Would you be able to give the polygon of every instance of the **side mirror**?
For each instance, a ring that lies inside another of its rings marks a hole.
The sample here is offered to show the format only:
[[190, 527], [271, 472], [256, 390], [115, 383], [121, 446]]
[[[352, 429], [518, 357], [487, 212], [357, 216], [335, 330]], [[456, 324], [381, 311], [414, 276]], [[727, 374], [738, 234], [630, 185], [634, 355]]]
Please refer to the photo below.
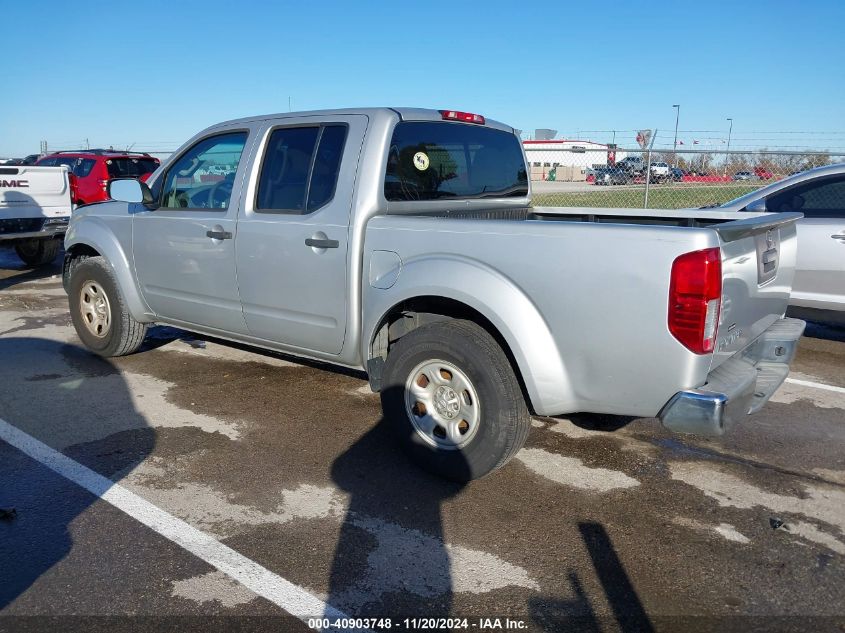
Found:
[[113, 200], [130, 203], [140, 203], [148, 206], [153, 204], [153, 197], [150, 189], [145, 183], [133, 178], [111, 179], [108, 184], [108, 197]]
[[764, 212], [768, 211], [765, 198], [760, 198], [753, 201], [746, 206], [746, 211], [751, 212]]

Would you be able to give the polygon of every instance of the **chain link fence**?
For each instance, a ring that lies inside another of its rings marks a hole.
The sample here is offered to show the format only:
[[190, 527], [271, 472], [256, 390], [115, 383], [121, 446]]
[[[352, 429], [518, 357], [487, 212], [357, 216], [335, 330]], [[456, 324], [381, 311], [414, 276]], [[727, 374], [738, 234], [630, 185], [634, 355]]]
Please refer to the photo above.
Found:
[[535, 143], [525, 147], [532, 182], [533, 204], [539, 206], [632, 208], [694, 208], [722, 204], [758, 188], [795, 173], [819, 166], [845, 161], [845, 152], [771, 151], [719, 151], [682, 149], [674, 151], [611, 147], [596, 144], [572, 147], [556, 146], [555, 142]]

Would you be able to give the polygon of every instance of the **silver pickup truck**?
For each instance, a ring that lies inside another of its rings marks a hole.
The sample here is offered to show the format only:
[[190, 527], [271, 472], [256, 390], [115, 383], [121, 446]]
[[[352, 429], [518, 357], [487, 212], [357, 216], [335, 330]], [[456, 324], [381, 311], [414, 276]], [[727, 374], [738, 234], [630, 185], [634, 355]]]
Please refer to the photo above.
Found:
[[796, 213], [756, 214], [707, 210], [684, 212], [532, 207], [524, 153], [514, 129], [471, 112], [380, 108], [278, 114], [230, 121], [206, 129], [186, 143], [145, 182], [112, 180], [109, 202], [83, 207], [73, 215], [65, 240], [64, 281], [77, 334], [89, 349], [108, 357], [137, 351], [150, 323], [164, 323], [200, 333], [366, 371], [400, 443], [416, 461], [435, 473], [461, 481], [479, 477], [502, 466], [522, 447], [530, 428], [530, 414], [555, 415], [581, 411], [658, 417], [676, 431], [719, 435], [747, 414], [760, 409], [784, 379], [805, 323], [783, 317], [790, 293], [796, 252]]

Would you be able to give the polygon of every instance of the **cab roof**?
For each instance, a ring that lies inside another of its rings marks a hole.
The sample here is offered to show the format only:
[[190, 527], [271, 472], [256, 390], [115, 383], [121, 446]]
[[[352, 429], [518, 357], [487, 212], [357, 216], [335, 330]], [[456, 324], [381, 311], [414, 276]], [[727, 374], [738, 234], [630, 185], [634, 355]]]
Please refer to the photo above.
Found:
[[[289, 112], [261, 115], [235, 119], [219, 123], [209, 127], [213, 128], [242, 123], [251, 123], [266, 120], [339, 115], [365, 115], [371, 118], [386, 117], [393, 118], [397, 116], [404, 121], [442, 121], [443, 117], [440, 110], [404, 107], [364, 107], [360, 108], [328, 109], [318, 110]], [[485, 117], [485, 127], [501, 130], [515, 134], [514, 128], [503, 123]]]

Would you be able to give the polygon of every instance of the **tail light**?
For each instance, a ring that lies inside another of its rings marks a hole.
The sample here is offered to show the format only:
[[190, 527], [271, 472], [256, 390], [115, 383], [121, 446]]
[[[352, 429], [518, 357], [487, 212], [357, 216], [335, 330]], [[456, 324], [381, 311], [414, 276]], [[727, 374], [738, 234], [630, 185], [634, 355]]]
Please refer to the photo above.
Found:
[[71, 197], [71, 202], [76, 203], [78, 199], [78, 179], [73, 173], [69, 173], [69, 185]]
[[485, 125], [485, 118], [481, 115], [459, 111], [447, 110], [440, 110], [441, 115], [444, 120], [451, 120], [479, 124]]
[[686, 347], [697, 354], [705, 354], [714, 351], [720, 314], [722, 285], [721, 253], [719, 248], [711, 248], [681, 255], [675, 259], [672, 265], [669, 298], [668, 327], [673, 336]]
[[108, 191], [108, 184], [109, 180], [107, 179], [99, 179], [98, 181], [100, 185], [101, 185], [104, 192]]

